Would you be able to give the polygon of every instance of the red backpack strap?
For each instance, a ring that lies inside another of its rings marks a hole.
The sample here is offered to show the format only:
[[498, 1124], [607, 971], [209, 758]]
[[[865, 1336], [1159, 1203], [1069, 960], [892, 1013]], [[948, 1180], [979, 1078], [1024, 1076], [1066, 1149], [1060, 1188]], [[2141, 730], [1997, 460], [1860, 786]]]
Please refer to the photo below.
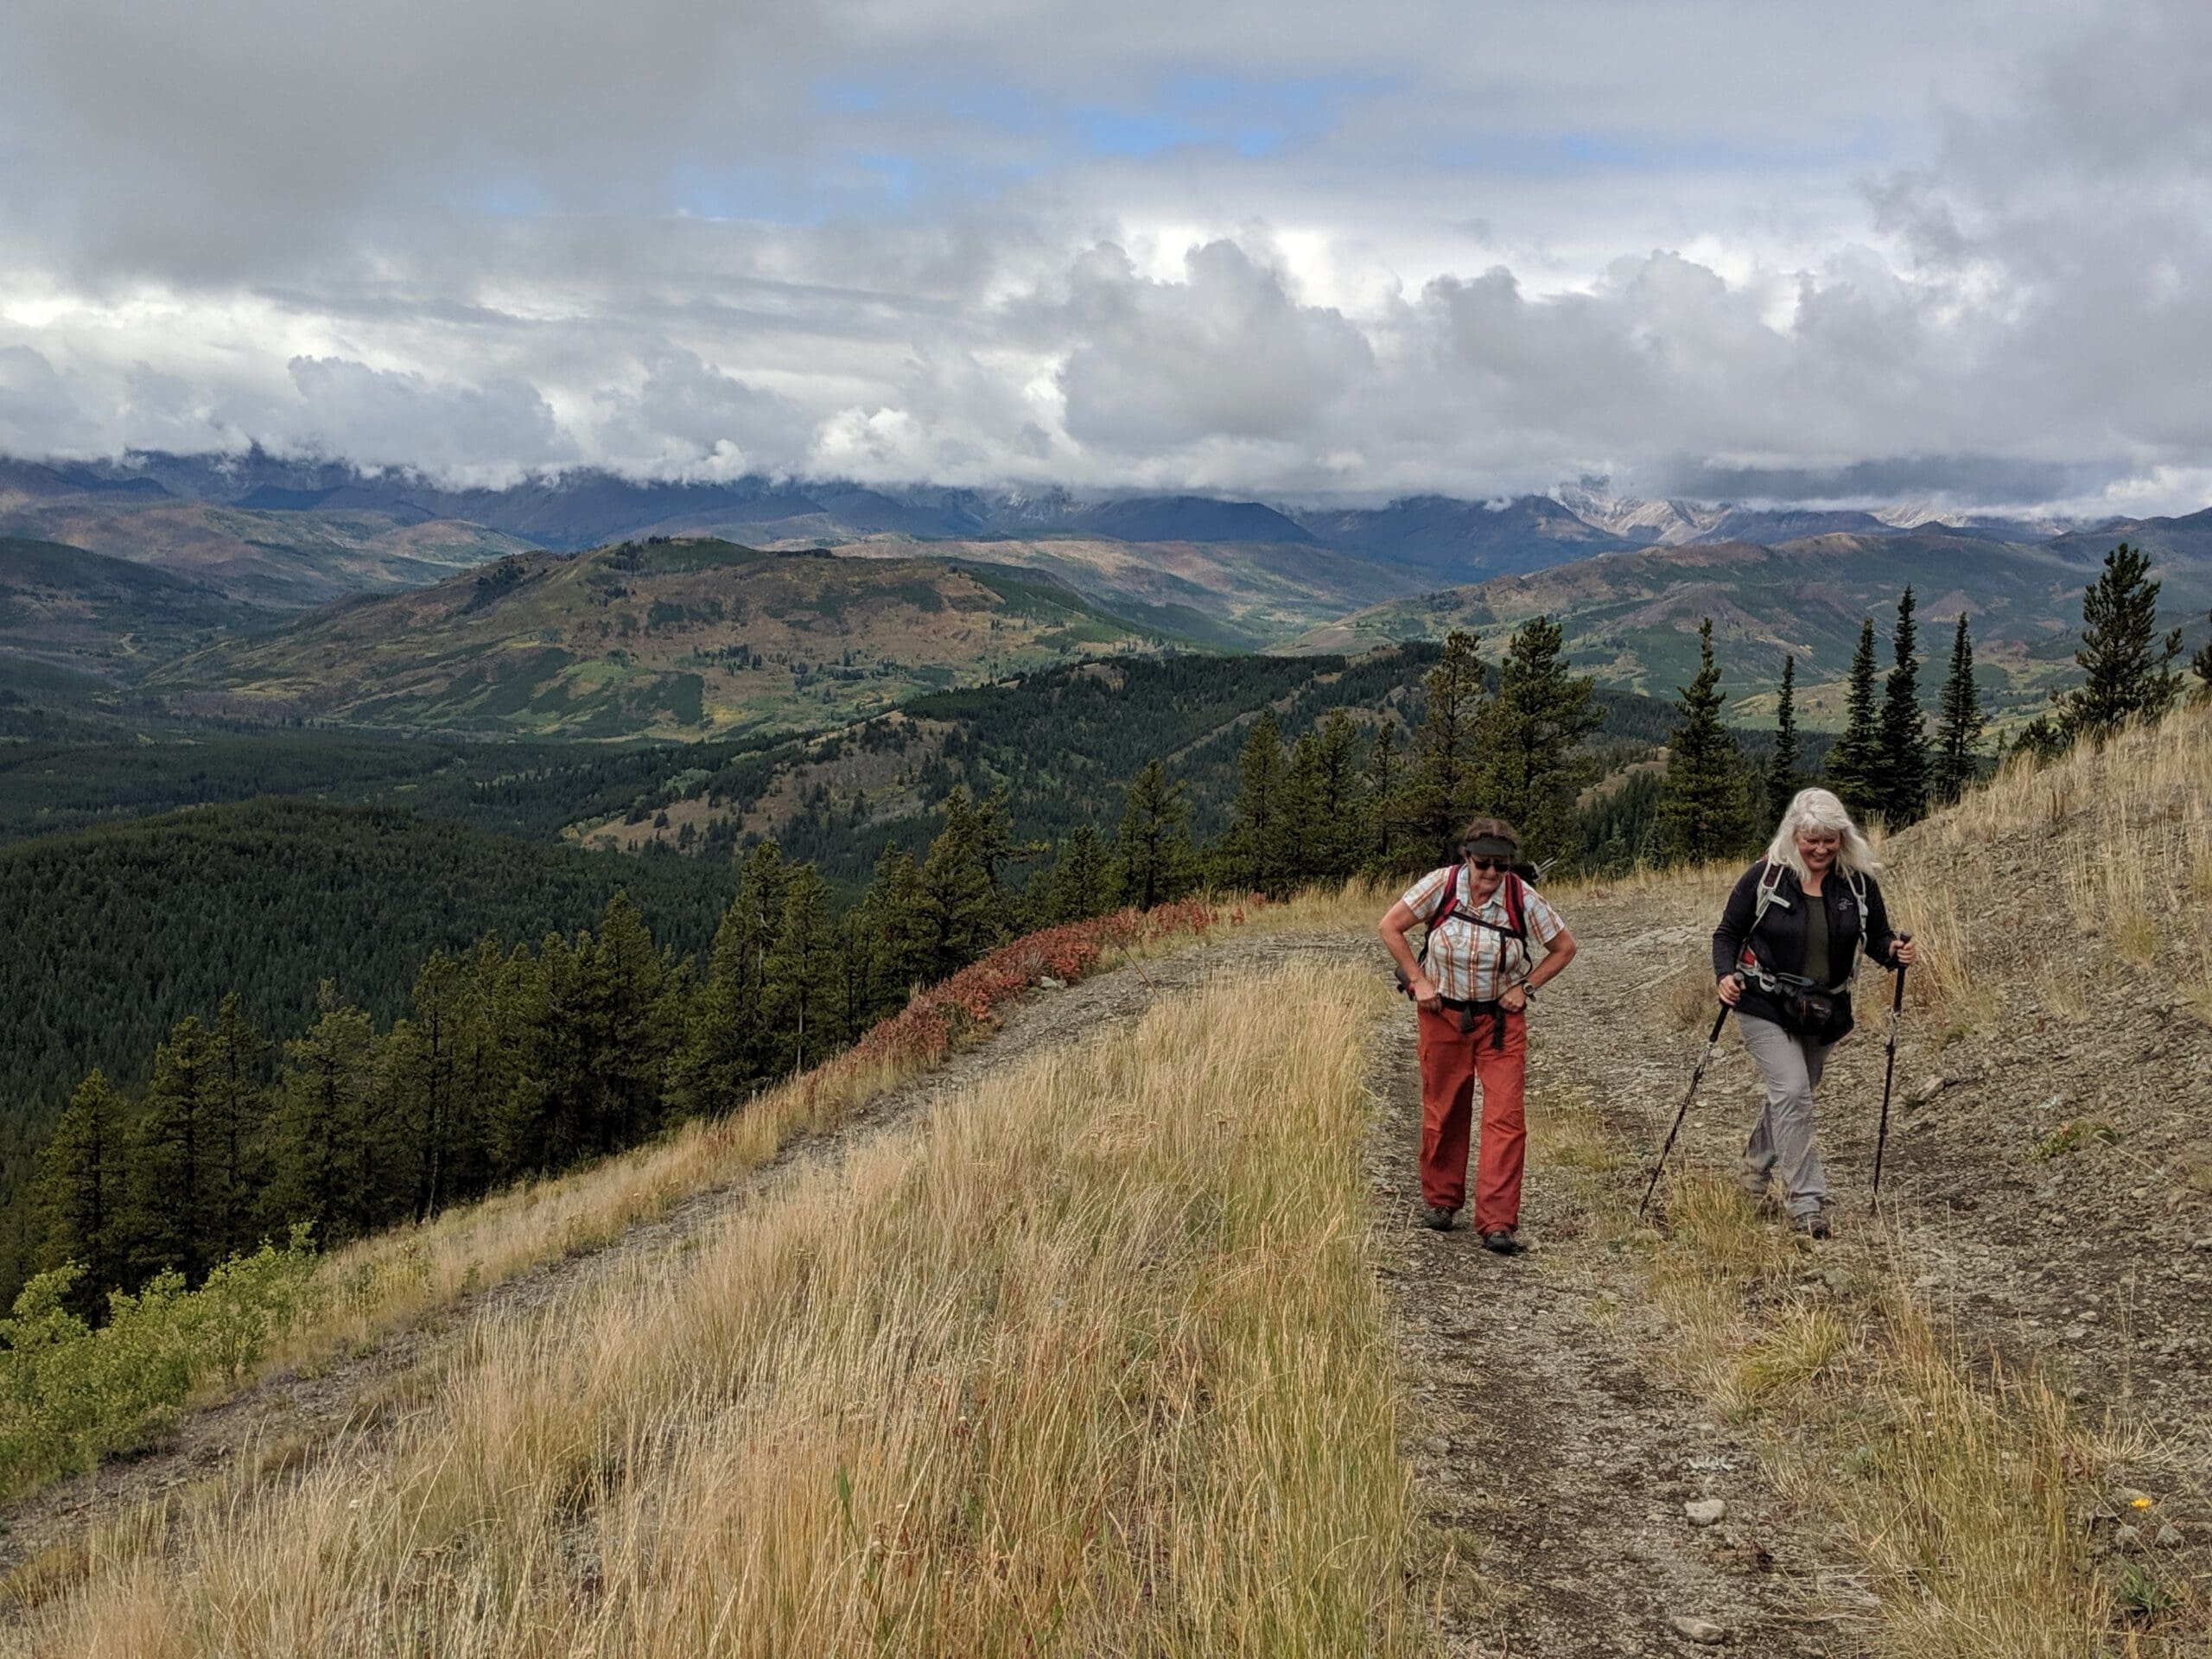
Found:
[[1510, 932], [1525, 945], [1527, 938], [1526, 905], [1526, 889], [1522, 880], [1516, 872], [1509, 872], [1505, 878], [1505, 908]]
[[1459, 896], [1459, 866], [1447, 866], [1440, 874], [1446, 877], [1444, 899], [1425, 924], [1424, 939], [1421, 957], [1425, 961], [1427, 948], [1436, 931], [1457, 911]]

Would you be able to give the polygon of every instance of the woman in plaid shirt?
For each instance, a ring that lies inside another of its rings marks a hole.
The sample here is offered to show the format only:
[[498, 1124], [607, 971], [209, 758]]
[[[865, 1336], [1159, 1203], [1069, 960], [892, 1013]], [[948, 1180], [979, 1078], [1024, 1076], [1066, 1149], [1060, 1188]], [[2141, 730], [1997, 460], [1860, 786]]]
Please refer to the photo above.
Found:
[[[1518, 833], [1500, 818], [1477, 817], [1461, 836], [1461, 860], [1417, 881], [1382, 918], [1378, 930], [1416, 1007], [1423, 1105], [1420, 1166], [1425, 1226], [1448, 1231], [1465, 1201], [1473, 1093], [1479, 1080], [1483, 1102], [1473, 1223], [1487, 1249], [1515, 1254], [1524, 1153], [1525, 1014], [1531, 994], [1567, 966], [1577, 947], [1555, 911], [1515, 872], [1520, 858]], [[1428, 931], [1426, 948], [1418, 960], [1406, 937], [1416, 926]]]

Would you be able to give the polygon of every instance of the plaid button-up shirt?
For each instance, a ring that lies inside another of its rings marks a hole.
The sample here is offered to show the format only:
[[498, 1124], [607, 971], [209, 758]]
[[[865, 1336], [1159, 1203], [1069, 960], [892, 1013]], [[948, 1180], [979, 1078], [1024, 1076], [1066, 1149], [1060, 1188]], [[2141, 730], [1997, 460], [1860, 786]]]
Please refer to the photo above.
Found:
[[[1503, 988], [1526, 978], [1531, 957], [1520, 944], [1499, 931], [1511, 925], [1505, 901], [1506, 883], [1519, 879], [1509, 874], [1480, 907], [1471, 906], [1464, 863], [1424, 876], [1402, 895], [1403, 903], [1425, 925], [1443, 903], [1451, 885], [1456, 884], [1459, 900], [1452, 913], [1429, 938], [1425, 971], [1441, 995], [1456, 1001], [1494, 1001]], [[1535, 889], [1523, 883], [1522, 887], [1526, 928], [1530, 939], [1547, 949], [1565, 928], [1556, 912]], [[1493, 925], [1476, 926], [1471, 914]]]

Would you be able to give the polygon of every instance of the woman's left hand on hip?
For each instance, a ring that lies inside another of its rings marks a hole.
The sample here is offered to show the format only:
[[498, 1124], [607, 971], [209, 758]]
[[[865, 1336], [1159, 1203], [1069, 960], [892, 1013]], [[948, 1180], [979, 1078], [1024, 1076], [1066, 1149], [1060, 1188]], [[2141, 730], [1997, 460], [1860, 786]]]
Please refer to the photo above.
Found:
[[1501, 1006], [1509, 1013], [1522, 1013], [1527, 1008], [1528, 998], [1525, 989], [1521, 984], [1508, 986], [1501, 994], [1499, 1000]]

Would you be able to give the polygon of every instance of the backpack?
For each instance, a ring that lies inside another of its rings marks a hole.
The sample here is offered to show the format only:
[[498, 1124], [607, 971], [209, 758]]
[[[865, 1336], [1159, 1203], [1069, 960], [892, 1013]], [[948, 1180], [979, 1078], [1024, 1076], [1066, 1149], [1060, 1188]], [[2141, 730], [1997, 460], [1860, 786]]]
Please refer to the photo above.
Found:
[[[1526, 897], [1530, 880], [1518, 870], [1508, 872], [1501, 885], [1507, 919], [1503, 926], [1473, 912], [1461, 918], [1469, 925], [1496, 932], [1519, 944], [1525, 961], [1528, 955]], [[1449, 875], [1444, 900], [1426, 923], [1423, 941], [1415, 961], [1425, 971], [1430, 945], [1437, 931], [1459, 910], [1461, 868], [1456, 864], [1447, 867]], [[1410, 994], [1410, 987], [1402, 983], [1401, 988]]]

